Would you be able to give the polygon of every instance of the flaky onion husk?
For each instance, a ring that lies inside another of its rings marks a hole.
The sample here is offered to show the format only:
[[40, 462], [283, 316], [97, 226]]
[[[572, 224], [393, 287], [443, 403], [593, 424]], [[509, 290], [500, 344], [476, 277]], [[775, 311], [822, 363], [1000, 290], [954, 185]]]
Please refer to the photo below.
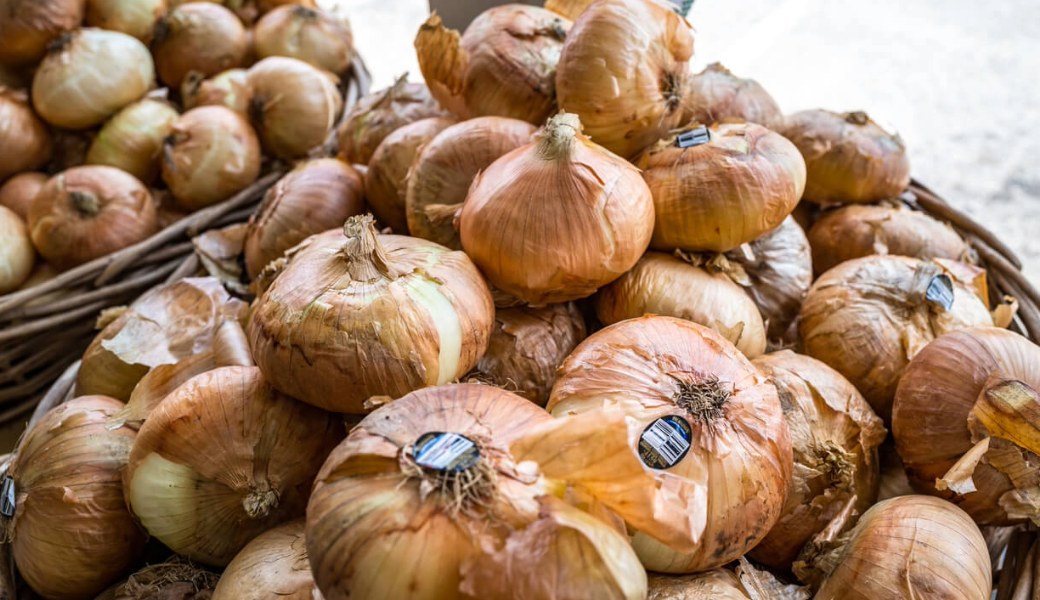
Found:
[[86, 10], [85, 23], [89, 26], [120, 32], [130, 35], [147, 44], [151, 41], [155, 32], [155, 24], [166, 11], [168, 6], [167, 0], [86, 0]]
[[29, 279], [34, 269], [36, 252], [32, 244], [28, 228], [24, 220], [15, 212], [4, 206], [0, 206], [0, 270], [0, 294], [4, 294], [17, 289]]
[[219, 3], [201, 1], [178, 5], [167, 12], [157, 23], [151, 46], [159, 79], [172, 89], [179, 89], [186, 76], [192, 71], [197, 71], [206, 76], [212, 76], [227, 70], [243, 66], [247, 50], [244, 26], [236, 15]]
[[733, 572], [726, 567], [698, 574], [681, 576], [671, 575], [648, 574], [648, 600], [808, 600], [812, 594], [807, 588], [783, 583], [768, 571], [757, 568], [748, 561], [742, 558]]
[[86, 0], [3, 0], [0, 4], [0, 13], [3, 17], [0, 21], [0, 63], [16, 67], [32, 65], [39, 62], [46, 54], [48, 45], [62, 34], [77, 29], [83, 20]]
[[231, 69], [206, 79], [201, 72], [195, 71], [189, 73], [181, 87], [181, 94], [184, 107], [189, 110], [199, 106], [224, 106], [238, 113], [248, 117], [252, 98], [252, 92], [248, 84], [248, 71], [244, 69]]
[[27, 220], [29, 208], [36, 195], [49, 178], [46, 174], [38, 172], [23, 172], [12, 177], [0, 186], [0, 206], [6, 207], [24, 220]]
[[163, 141], [172, 132], [174, 123], [179, 117], [177, 110], [168, 103], [160, 100], [146, 98], [126, 107], [106, 122], [92, 142], [86, 156], [86, 164], [113, 166], [127, 172], [146, 184], [152, 184], [158, 177], [161, 165]]
[[0, 137], [4, 142], [0, 149], [0, 183], [13, 175], [42, 167], [50, 160], [53, 150], [52, 137], [45, 124], [34, 112], [25, 90], [14, 90], [0, 85]]
[[305, 520], [299, 519], [272, 529], [255, 538], [241, 550], [223, 572], [212, 596], [212, 600], [240, 600], [246, 598], [254, 600], [321, 600], [321, 593], [317, 590], [308, 560], [304, 535]]
[[689, 76], [682, 101], [683, 107], [682, 124], [695, 123], [709, 125], [730, 120], [740, 120], [759, 124], [773, 131], [782, 131], [784, 123], [784, 116], [778, 105], [771, 95], [755, 80], [737, 77], [719, 62], [708, 65], [701, 73]]
[[112, 586], [99, 595], [93, 600], [210, 600], [220, 575], [193, 564], [188, 560], [178, 556], [174, 556], [163, 562], [146, 566], [132, 573], [125, 581]]
[[261, 59], [273, 56], [283, 56], [299, 59], [323, 70], [339, 74], [345, 72], [350, 66], [354, 53], [353, 38], [349, 22], [344, 18], [324, 11], [295, 4], [278, 7], [264, 15], [256, 24], [254, 32], [256, 55]]
[[253, 95], [250, 106], [250, 116], [266, 150], [284, 159], [299, 158], [323, 143], [339, 117], [343, 106], [343, 99], [332, 76], [300, 60], [284, 57], [268, 57], [249, 68], [247, 81]]

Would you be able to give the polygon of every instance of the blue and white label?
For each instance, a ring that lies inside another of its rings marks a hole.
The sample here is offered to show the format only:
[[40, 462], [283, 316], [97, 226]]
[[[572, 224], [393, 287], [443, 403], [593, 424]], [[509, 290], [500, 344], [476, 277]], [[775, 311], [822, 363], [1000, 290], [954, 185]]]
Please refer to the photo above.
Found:
[[639, 446], [639, 457], [648, 466], [655, 469], [668, 469], [679, 463], [687, 454], [691, 446], [691, 427], [685, 419], [676, 415], [669, 415], [655, 420], [645, 429], [640, 437]]
[[458, 472], [466, 470], [474, 466], [479, 462], [480, 454], [479, 449], [473, 441], [460, 434], [444, 432], [429, 432], [422, 435], [413, 446], [413, 457], [416, 463], [422, 467], [433, 470]]

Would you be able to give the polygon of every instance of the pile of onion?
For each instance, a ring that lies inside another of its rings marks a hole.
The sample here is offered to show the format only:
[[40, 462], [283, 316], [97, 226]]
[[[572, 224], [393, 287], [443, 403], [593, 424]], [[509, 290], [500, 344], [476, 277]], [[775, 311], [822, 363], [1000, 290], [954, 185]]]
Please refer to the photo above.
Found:
[[205, 76], [212, 76], [227, 70], [243, 66], [247, 50], [245, 28], [237, 16], [219, 3], [201, 1], [178, 5], [167, 12], [156, 25], [152, 48], [159, 79], [173, 89], [178, 89], [190, 71], [199, 71]]
[[433, 96], [462, 120], [483, 115], [509, 117], [540, 125], [555, 112], [557, 64], [571, 22], [558, 14], [540, 7], [517, 4], [508, 4], [487, 9], [475, 18], [462, 35], [444, 27], [439, 15], [433, 13], [421, 27], [414, 41], [421, 71]]
[[124, 33], [130, 35], [147, 44], [152, 40], [157, 22], [167, 9], [167, 0], [87, 0], [85, 21], [88, 26]]
[[683, 113], [682, 100], [687, 77], [687, 64], [693, 53], [693, 39], [691, 26], [670, 7], [652, 0], [603, 0], [594, 3], [581, 13], [568, 34], [559, 60], [556, 83], [558, 103], [561, 109], [578, 114], [591, 138], [604, 147], [624, 157], [631, 157], [658, 141], [679, 125]]
[[32, 274], [35, 263], [35, 252], [26, 223], [18, 214], [4, 206], [0, 206], [0, 294], [5, 294], [19, 288]]
[[[623, 534], [605, 522], [560, 500], [561, 484], [540, 477], [536, 463], [524, 463], [511, 453], [510, 444], [532, 428], [554, 421], [539, 406], [493, 386], [460, 384], [417, 391], [382, 407], [364, 419], [333, 452], [319, 473], [307, 511], [307, 552], [317, 584], [326, 600], [353, 598], [392, 598], [396, 600], [432, 600], [444, 598], [539, 600], [575, 599], [638, 600], [646, 596], [646, 575]], [[382, 564], [394, 564], [396, 575], [373, 566]]]
[[460, 238], [464, 249], [494, 286], [534, 306], [585, 298], [633, 267], [648, 246], [654, 222], [653, 198], [638, 170], [619, 157], [606, 151], [581, 133], [582, 125], [575, 114], [563, 113], [554, 116], [533, 142], [501, 156], [475, 179], [460, 216]]
[[4, 142], [0, 149], [0, 183], [12, 175], [42, 167], [50, 160], [53, 150], [53, 144], [51, 135], [46, 126], [34, 112], [29, 102], [29, 95], [23, 90], [14, 90], [0, 85], [0, 137]]
[[4, 17], [0, 21], [0, 63], [13, 66], [26, 66], [38, 63], [45, 54], [50, 43], [64, 33], [77, 29], [80, 25], [84, 15], [86, 0], [1, 0], [0, 5], [0, 13]]
[[252, 538], [275, 526], [303, 515], [315, 475], [332, 448], [344, 437], [344, 427], [339, 417], [287, 397], [269, 386], [255, 367], [223, 367], [196, 376], [177, 388], [156, 407], [138, 433], [123, 477], [127, 505], [147, 531], [177, 553], [204, 564], [225, 567]]
[[224, 106], [248, 117], [252, 98], [252, 93], [248, 85], [248, 71], [244, 69], [231, 69], [207, 79], [203, 76], [201, 72], [195, 71], [189, 73], [181, 87], [181, 94], [184, 107], [189, 110], [198, 106]]
[[719, 62], [708, 65], [701, 73], [689, 77], [683, 99], [683, 124], [696, 123], [709, 125], [735, 119], [758, 124], [774, 131], [782, 131], [784, 122], [784, 116], [775, 100], [756, 80], [737, 77]]
[[[334, 230], [309, 238], [287, 255], [287, 265], [274, 264], [261, 277], [263, 292], [255, 307], [248, 332], [255, 361], [272, 385], [287, 394], [330, 411], [360, 414], [369, 412], [365, 402], [375, 395], [398, 398], [418, 388], [449, 383], [468, 373], [485, 352], [495, 319], [490, 290], [467, 255], [412, 237], [376, 234], [371, 216], [349, 218], [342, 231]], [[285, 267], [268, 286], [263, 281], [280, 267]]]
[[212, 600], [239, 600], [245, 598], [277, 598], [289, 600], [303, 600], [320, 599], [322, 594], [317, 590], [309, 564], [304, 536], [305, 520], [298, 519], [265, 532], [246, 545], [227, 566], [213, 591]]
[[349, 23], [345, 19], [324, 11], [295, 4], [289, 4], [274, 9], [266, 14], [257, 22], [254, 30], [256, 54], [261, 59], [273, 56], [281, 56], [299, 59], [323, 70], [338, 74], [345, 72], [349, 68], [354, 54], [353, 39]]
[[49, 178], [46, 174], [37, 172], [23, 172], [12, 177], [0, 186], [0, 206], [4, 206], [25, 220], [28, 218], [28, 210], [38, 191], [42, 188]]
[[156, 99], [146, 98], [126, 107], [105, 123], [94, 139], [86, 156], [87, 164], [112, 166], [127, 172], [146, 184], [151, 184], [158, 178], [161, 165], [163, 141], [172, 132], [174, 123], [179, 117], [177, 110], [167, 102]]
[[861, 111], [840, 114], [820, 109], [798, 112], [787, 117], [783, 134], [795, 144], [805, 159], [807, 174], [804, 199], [822, 205], [845, 203], [870, 203], [896, 197], [904, 191], [910, 180], [910, 166], [904, 143], [898, 135], [888, 133]]
[[262, 60], [249, 69], [247, 82], [252, 94], [250, 105], [250, 115], [265, 149], [279, 157], [289, 159], [303, 157], [314, 147], [324, 143], [342, 111], [343, 99], [336, 86], [335, 78], [300, 60], [283, 57], [271, 57]]

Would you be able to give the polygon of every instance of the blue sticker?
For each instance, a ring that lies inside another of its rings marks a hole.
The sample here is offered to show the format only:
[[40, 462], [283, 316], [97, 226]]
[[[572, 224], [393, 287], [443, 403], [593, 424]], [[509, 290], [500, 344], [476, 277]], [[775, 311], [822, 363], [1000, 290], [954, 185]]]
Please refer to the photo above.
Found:
[[654, 420], [641, 434], [639, 444], [639, 457], [648, 466], [655, 469], [668, 469], [679, 463], [687, 454], [691, 446], [691, 427], [685, 419], [676, 415], [669, 415]]
[[429, 432], [422, 435], [413, 446], [413, 457], [416, 463], [422, 467], [432, 470], [458, 472], [464, 471], [476, 465], [480, 459], [480, 451], [476, 444], [468, 438], [460, 434], [441, 432]]

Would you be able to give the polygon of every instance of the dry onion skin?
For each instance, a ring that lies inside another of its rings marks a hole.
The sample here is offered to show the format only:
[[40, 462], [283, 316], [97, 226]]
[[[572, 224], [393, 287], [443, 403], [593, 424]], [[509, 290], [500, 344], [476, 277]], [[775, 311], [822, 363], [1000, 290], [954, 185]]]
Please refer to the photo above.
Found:
[[247, 51], [244, 26], [237, 16], [222, 5], [208, 2], [191, 2], [171, 8], [157, 23], [151, 48], [155, 58], [155, 66], [160, 80], [173, 89], [179, 89], [189, 72], [197, 71], [206, 76], [212, 76], [227, 70], [243, 66]]
[[46, 54], [48, 45], [62, 34], [76, 29], [80, 26], [85, 10], [85, 0], [0, 0], [0, 44], [0, 63], [14, 67], [31, 65], [39, 62]]
[[42, 167], [50, 160], [53, 150], [53, 143], [51, 135], [43, 121], [35, 114], [29, 102], [29, 97], [25, 90], [15, 90], [0, 85], [0, 138], [5, 142], [0, 148], [0, 183], [13, 175]]
[[65, 270], [104, 256], [146, 239], [157, 231], [157, 208], [149, 190], [135, 177], [114, 167], [102, 166], [85, 166], [70, 169], [52, 177], [40, 190], [30, 206], [28, 223], [35, 247], [46, 260], [58, 269]]
[[0, 295], [16, 290], [31, 276], [35, 263], [35, 252], [26, 223], [18, 214], [4, 206], [0, 206]]
[[460, 216], [460, 237], [463, 247], [493, 286], [534, 306], [586, 298], [633, 267], [648, 246], [654, 221], [653, 199], [637, 168], [606, 150], [581, 133], [582, 125], [575, 114], [561, 113], [553, 117], [545, 128], [538, 133], [535, 141], [503, 155], [475, 178]]
[[303, 515], [314, 477], [328, 454], [345, 435], [341, 418], [287, 397], [269, 386], [255, 367], [222, 367], [192, 378], [169, 395], [151, 413], [136, 437], [123, 478], [127, 505], [150, 535], [189, 559], [213, 566], [226, 566], [249, 541], [270, 528]]
[[240, 600], [246, 598], [253, 600], [321, 600], [321, 595], [315, 585], [308, 559], [304, 535], [305, 520], [299, 519], [269, 530], [253, 540], [242, 549], [224, 571], [213, 593], [211, 600]]
[[812, 596], [807, 588], [783, 583], [770, 572], [757, 568], [745, 559], [741, 558], [734, 571], [723, 568], [693, 575], [670, 575], [648, 574], [648, 600], [808, 600]]
[[878, 447], [888, 434], [882, 422], [856, 388], [837, 372], [815, 359], [786, 350], [757, 357], [753, 363], [776, 387], [791, 435], [794, 457], [792, 484], [779, 520], [766, 537], [749, 553], [750, 557], [769, 567], [788, 571], [802, 548], [842, 513], [847, 503], [852, 503], [854, 513], [843, 521], [850, 525], [873, 504], [878, 493], [879, 477]]
[[132, 36], [146, 44], [150, 42], [154, 34], [156, 23], [167, 10], [167, 0], [87, 0], [85, 21], [88, 26], [121, 32]]
[[207, 79], [201, 72], [193, 71], [188, 74], [181, 88], [182, 101], [186, 109], [190, 109], [200, 106], [223, 106], [248, 117], [252, 98], [252, 92], [248, 84], [248, 71], [244, 69], [231, 69]]
[[316, 0], [252, 0], [261, 14], [265, 14], [281, 6], [295, 4], [310, 8], [317, 8]]
[[307, 154], [311, 149], [324, 143], [342, 111], [343, 99], [332, 77], [301, 60], [283, 57], [271, 57], [262, 60], [250, 68], [247, 81], [253, 95], [250, 106], [250, 116], [266, 150], [284, 159], [298, 158]]
[[850, 205], [826, 212], [817, 219], [808, 233], [813, 255], [813, 265], [817, 273], [822, 273], [844, 261], [875, 254], [886, 254], [908, 256], [923, 259], [943, 258], [960, 260], [968, 254], [968, 245], [950, 226], [922, 212], [889, 205]]
[[[538, 600], [638, 600], [646, 597], [646, 576], [624, 535], [604, 522], [558, 499], [559, 485], [539, 476], [536, 464], [514, 460], [508, 445], [532, 427], [554, 421], [539, 406], [493, 386], [460, 384], [420, 390], [382, 407], [364, 419], [333, 452], [319, 473], [307, 511], [307, 542], [310, 564], [325, 599], [390, 598], [401, 600], [467, 599]], [[452, 461], [434, 460], [433, 445], [448, 441], [466, 452], [448, 454]], [[396, 576], [379, 567], [394, 564]]]
[[397, 398], [419, 388], [449, 383], [468, 373], [486, 349], [495, 318], [491, 294], [479, 272], [466, 255], [417, 238], [377, 234], [370, 216], [349, 218], [342, 232], [336, 229], [307, 239], [286, 256], [287, 264], [257, 301], [248, 331], [255, 361], [272, 385], [291, 396], [331, 411], [358, 414], [369, 412], [365, 402], [375, 395]]
[[93, 600], [141, 600], [143, 593], [145, 600], [210, 600], [220, 575], [192, 564], [189, 560], [175, 556], [162, 563], [148, 565], [131, 574], [126, 581], [113, 585]]
[[51, 600], [89, 600], [106, 588], [137, 560], [145, 539], [143, 532], [136, 526], [124, 502], [121, 474], [127, 463], [135, 437], [133, 431], [107, 431], [104, 426], [108, 418], [122, 407], [121, 402], [102, 396], [84, 396], [69, 401], [49, 411], [28, 431], [9, 472], [15, 487], [15, 514], [7, 525], [13, 558], [23, 578], [38, 593]]
[[744, 121], [758, 124], [774, 131], [783, 131], [784, 116], [777, 103], [767, 91], [755, 80], [737, 77], [719, 62], [708, 65], [702, 72], [689, 77], [683, 99], [683, 124], [696, 123], [707, 125], [729, 121]]
[[904, 143], [898, 135], [888, 133], [861, 111], [840, 114], [820, 109], [798, 112], [787, 117], [783, 134], [795, 144], [804, 157], [807, 171], [804, 199], [822, 205], [845, 203], [870, 203], [896, 197], [905, 190], [910, 180], [910, 166]]
[[473, 20], [462, 35], [443, 26], [440, 16], [433, 13], [421, 27], [414, 41], [421, 71], [433, 96], [462, 120], [485, 115], [509, 117], [541, 125], [556, 111], [556, 71], [564, 40], [572, 24], [560, 15], [540, 7], [517, 4], [508, 4], [487, 9]]
[[350, 66], [354, 53], [352, 32], [346, 19], [324, 11], [295, 4], [280, 6], [267, 13], [256, 23], [254, 34], [256, 55], [261, 59], [273, 56], [283, 56], [299, 59], [321, 69], [334, 73], [344, 73]]
[[177, 110], [168, 103], [160, 100], [146, 98], [126, 107], [105, 123], [94, 139], [86, 156], [86, 164], [113, 166], [127, 172], [146, 184], [151, 184], [158, 178], [161, 165], [163, 141], [172, 132], [174, 123], [179, 117]]
[[596, 315], [602, 323], [608, 325], [649, 314], [668, 316], [689, 320], [714, 330], [749, 358], [754, 358], [766, 350], [766, 335], [762, 317], [751, 298], [724, 273], [711, 273], [704, 268], [692, 265], [678, 258], [658, 252], [647, 252], [634, 267], [615, 281], [601, 289], [595, 298]]
[[735, 123], [714, 125], [706, 130], [710, 141], [684, 148], [676, 135], [656, 144], [639, 162], [654, 198], [656, 221], [651, 248], [669, 252], [675, 250], [725, 252], [752, 241], [779, 226], [799, 202], [806, 180], [804, 163], [796, 148], [782, 136], [756, 124]]
[[516, 119], [492, 116], [473, 118], [447, 128], [422, 147], [415, 159], [407, 178], [406, 211], [408, 230], [411, 235], [436, 242], [452, 249], [463, 249], [454, 224], [455, 217], [462, 207], [474, 178], [501, 156], [531, 141], [536, 130], [530, 123]]
[[29, 207], [36, 195], [49, 178], [46, 174], [37, 172], [24, 172], [12, 177], [0, 186], [0, 206], [6, 207], [24, 220], [28, 218]]
[[363, 213], [365, 200], [363, 179], [352, 167], [337, 159], [317, 159], [301, 163], [268, 191], [260, 208], [250, 219], [244, 245], [245, 264], [250, 279], [255, 279], [270, 262], [282, 256], [285, 251], [312, 235], [340, 227], [348, 218]]

